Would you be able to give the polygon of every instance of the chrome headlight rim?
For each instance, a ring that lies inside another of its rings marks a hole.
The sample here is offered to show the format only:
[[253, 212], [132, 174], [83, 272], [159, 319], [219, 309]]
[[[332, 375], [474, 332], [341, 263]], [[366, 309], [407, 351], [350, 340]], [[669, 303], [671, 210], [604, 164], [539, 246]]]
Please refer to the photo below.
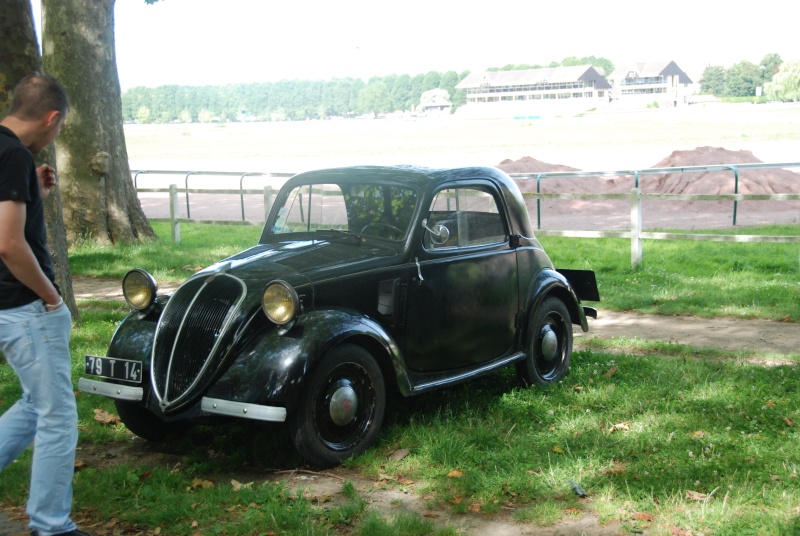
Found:
[[[122, 290], [124, 298], [130, 307], [139, 311], [144, 311], [152, 307], [156, 300], [158, 287], [154, 277], [146, 271], [142, 269], [137, 268], [129, 271], [122, 279]], [[137, 290], [131, 286], [135, 284], [141, 285]]]
[[262, 309], [269, 320], [273, 323], [279, 326], [285, 326], [291, 324], [299, 316], [300, 306], [299, 297], [293, 286], [283, 280], [273, 280], [265, 286], [261, 301]]

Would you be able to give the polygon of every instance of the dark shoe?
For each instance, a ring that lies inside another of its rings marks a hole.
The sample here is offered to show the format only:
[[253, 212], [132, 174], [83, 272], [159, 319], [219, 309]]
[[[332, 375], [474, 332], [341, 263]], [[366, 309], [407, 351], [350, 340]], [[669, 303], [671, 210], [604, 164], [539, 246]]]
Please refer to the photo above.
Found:
[[[54, 536], [91, 536], [90, 534], [80, 530], [76, 529], [68, 532], [60, 533]], [[32, 530], [30, 536], [40, 536], [39, 532], [36, 530]]]

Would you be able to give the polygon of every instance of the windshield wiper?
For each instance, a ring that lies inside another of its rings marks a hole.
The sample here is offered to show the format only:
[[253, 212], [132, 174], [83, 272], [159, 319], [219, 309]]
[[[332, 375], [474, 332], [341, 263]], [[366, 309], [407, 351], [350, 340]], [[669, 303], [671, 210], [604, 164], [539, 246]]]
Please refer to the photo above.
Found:
[[326, 234], [330, 234], [336, 236], [342, 237], [346, 237], [354, 240], [357, 245], [364, 244], [365, 240], [361, 235], [352, 231], [347, 230], [333, 229], [317, 229], [315, 233]]

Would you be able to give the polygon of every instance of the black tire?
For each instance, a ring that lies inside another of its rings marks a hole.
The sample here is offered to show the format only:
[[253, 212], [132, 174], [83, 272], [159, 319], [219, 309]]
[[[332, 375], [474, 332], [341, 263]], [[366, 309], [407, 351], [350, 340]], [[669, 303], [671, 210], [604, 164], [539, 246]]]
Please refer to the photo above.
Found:
[[338, 464], [348, 458], [361, 453], [374, 443], [380, 430], [385, 410], [386, 398], [383, 376], [380, 368], [370, 353], [362, 347], [352, 344], [342, 344], [329, 351], [315, 368], [296, 409], [289, 417], [289, 425], [292, 441], [302, 457], [312, 465], [326, 467]]
[[115, 404], [117, 412], [121, 420], [130, 431], [136, 435], [148, 441], [156, 443], [162, 442], [168, 435], [180, 432], [186, 429], [188, 425], [184, 422], [167, 422], [163, 421], [143, 406], [126, 401], [120, 400], [115, 400]]
[[525, 359], [516, 363], [517, 376], [526, 386], [550, 384], [559, 381], [568, 373], [571, 359], [573, 340], [571, 317], [567, 308], [562, 300], [552, 296], [545, 299], [535, 312], [529, 326], [529, 331], [526, 336]]

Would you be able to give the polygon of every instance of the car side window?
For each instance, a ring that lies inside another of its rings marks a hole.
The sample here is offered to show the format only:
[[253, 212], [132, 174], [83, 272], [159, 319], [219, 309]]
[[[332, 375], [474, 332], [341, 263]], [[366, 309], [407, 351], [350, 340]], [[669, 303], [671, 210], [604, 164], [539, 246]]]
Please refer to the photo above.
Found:
[[427, 229], [424, 233], [424, 245], [426, 249], [435, 250], [449, 248], [462, 248], [506, 242], [508, 238], [503, 216], [493, 195], [487, 191], [476, 187], [467, 187], [441, 190], [436, 195], [431, 205], [426, 224]]

